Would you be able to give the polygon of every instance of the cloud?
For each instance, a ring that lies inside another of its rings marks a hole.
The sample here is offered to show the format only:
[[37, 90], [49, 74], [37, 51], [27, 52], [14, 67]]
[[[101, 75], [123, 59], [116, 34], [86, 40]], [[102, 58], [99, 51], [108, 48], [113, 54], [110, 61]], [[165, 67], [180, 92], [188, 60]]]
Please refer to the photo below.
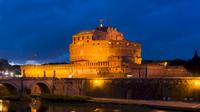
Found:
[[40, 63], [38, 61], [34, 60], [28, 60], [24, 63], [26, 64], [30, 64], [39, 65]]

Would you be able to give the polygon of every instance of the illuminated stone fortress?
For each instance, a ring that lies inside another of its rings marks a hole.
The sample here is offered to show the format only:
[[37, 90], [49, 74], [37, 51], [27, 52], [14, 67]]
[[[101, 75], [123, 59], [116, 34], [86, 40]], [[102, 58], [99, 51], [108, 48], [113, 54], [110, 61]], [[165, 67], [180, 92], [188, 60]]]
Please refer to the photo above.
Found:
[[76, 78], [81, 78], [85, 77], [89, 78], [96, 77], [123, 77], [130, 71], [128, 67], [129, 64], [141, 64], [142, 59], [141, 56], [141, 44], [136, 42], [132, 42], [125, 39], [122, 33], [118, 32], [116, 28], [110, 27], [105, 27], [101, 26], [95, 29], [91, 30], [87, 30], [78, 32], [72, 38], [72, 42], [69, 47], [70, 55], [70, 64], [55, 64], [33, 65], [21, 65], [21, 72], [24, 77], [48, 77], [69, 78], [73, 77]]
[[132, 42], [125, 39], [122, 33], [118, 32], [116, 28], [103, 26], [102, 27], [102, 23], [100, 26], [94, 29], [81, 31], [73, 35], [71, 44], [69, 46], [70, 60], [70, 64], [53, 64], [31, 65], [21, 65], [21, 74], [25, 77], [45, 77], [68, 78], [91, 78], [108, 77], [112, 78], [121, 77], [121, 78], [128, 77], [137, 77], [141, 78], [152, 77], [184, 77], [191, 76], [183, 66], [168, 66], [166, 62], [152, 63], [148, 63], [142, 64], [141, 51], [141, 44], [137, 42]]

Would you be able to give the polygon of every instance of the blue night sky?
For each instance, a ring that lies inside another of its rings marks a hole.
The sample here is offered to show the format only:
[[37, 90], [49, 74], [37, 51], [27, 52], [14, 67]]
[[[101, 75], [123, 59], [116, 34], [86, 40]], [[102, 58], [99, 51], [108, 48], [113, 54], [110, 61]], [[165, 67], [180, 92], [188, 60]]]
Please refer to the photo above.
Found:
[[174, 59], [175, 57], [185, 59], [191, 58], [195, 49], [200, 50], [200, 0], [122, 0], [48, 0], [0, 0], [0, 58], [5, 58], [16, 63], [56, 62], [63, 61], [68, 61], [69, 56], [68, 53], [68, 45], [71, 41], [71, 38], [73, 34], [81, 30], [96, 28], [99, 24], [98, 20], [101, 18], [106, 19], [106, 25], [117, 27], [119, 31], [123, 33], [128, 40], [142, 42], [142, 55], [143, 59], [151, 59], [155, 60], [160, 59]]

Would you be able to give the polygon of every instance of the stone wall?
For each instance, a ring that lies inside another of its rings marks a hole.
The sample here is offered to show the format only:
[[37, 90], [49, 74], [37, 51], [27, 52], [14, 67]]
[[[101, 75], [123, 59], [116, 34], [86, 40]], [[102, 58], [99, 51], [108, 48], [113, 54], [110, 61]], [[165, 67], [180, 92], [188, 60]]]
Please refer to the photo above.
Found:
[[119, 57], [111, 57], [113, 58], [108, 61], [110, 62], [98, 62], [94, 63], [86, 61], [77, 62], [73, 64], [63, 64], [43, 65], [25, 65], [21, 66], [21, 70], [22, 76], [27, 77], [46, 77], [67, 78], [85, 78], [112, 77], [116, 78], [117, 77], [121, 77], [123, 78], [128, 76], [128, 75], [132, 77], [141, 77], [139, 78], [148, 77], [189, 77], [193, 75], [187, 71], [183, 66], [171, 66], [151, 65], [134, 65], [126, 63], [124, 63], [123, 58]]
[[[95, 68], [91, 66], [95, 63], [90, 63], [91, 65], [88, 64], [88, 63], [77, 63], [75, 64], [62, 64], [44, 65], [25, 65], [21, 66], [21, 75], [24, 77], [31, 77], [35, 78], [46, 77], [65, 78], [76, 78], [89, 77], [93, 78], [95, 77], [99, 77], [97, 76], [98, 70], [98, 66]], [[101, 65], [102, 67], [106, 65]], [[85, 65], [87, 64], [87, 66]]]
[[152, 65], [148, 64], [150, 65], [143, 65], [141, 71], [140, 69], [140, 74], [141, 76], [152, 77], [190, 77], [193, 75], [185, 69], [184, 66], [168, 66], [156, 65]]
[[130, 79], [100, 79], [92, 80], [94, 79], [88, 80], [86, 81], [85, 90], [85, 95], [95, 97], [117, 98], [121, 98], [126, 99], [126, 98], [131, 99], [136, 99], [157, 100], [168, 100], [189, 101], [200, 101], [200, 79], [198, 78], [144, 78], [142, 79], [132, 78]]

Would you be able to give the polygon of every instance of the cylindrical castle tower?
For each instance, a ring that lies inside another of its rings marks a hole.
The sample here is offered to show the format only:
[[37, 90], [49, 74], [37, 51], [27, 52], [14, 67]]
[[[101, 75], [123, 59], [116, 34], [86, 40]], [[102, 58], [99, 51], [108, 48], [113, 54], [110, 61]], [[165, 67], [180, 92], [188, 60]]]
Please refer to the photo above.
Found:
[[125, 40], [123, 34], [119, 32], [118, 32], [116, 28], [108, 27], [101, 27], [94, 29], [94, 30], [82, 31], [73, 35], [72, 43], [70, 45], [70, 63], [81, 62], [79, 61], [98, 62], [103, 62], [108, 61], [110, 57], [123, 57], [127, 58], [130, 62], [132, 62], [136, 64], [141, 64], [142, 59], [141, 56], [141, 44], [136, 42], [133, 42]]

